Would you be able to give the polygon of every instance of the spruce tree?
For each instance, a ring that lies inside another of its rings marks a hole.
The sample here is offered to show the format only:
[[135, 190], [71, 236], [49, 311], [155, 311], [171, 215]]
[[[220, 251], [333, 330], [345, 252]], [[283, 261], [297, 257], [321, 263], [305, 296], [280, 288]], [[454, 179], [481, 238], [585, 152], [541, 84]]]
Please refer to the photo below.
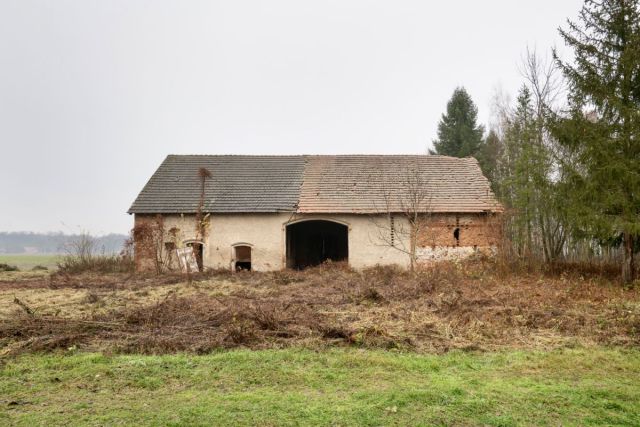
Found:
[[490, 182], [494, 192], [498, 192], [498, 185], [500, 177], [498, 161], [502, 155], [503, 144], [495, 130], [491, 129], [488, 133], [484, 141], [482, 150], [478, 153], [477, 158], [485, 175]]
[[430, 150], [430, 154], [436, 154], [457, 157], [478, 156], [482, 149], [484, 128], [476, 123], [477, 117], [477, 108], [469, 95], [463, 87], [455, 88], [452, 96], [447, 105], [447, 109], [445, 114], [443, 114], [438, 126], [438, 139], [433, 141], [435, 150]]
[[571, 182], [573, 190], [569, 202], [573, 221], [586, 233], [597, 239], [605, 240], [620, 236], [624, 249], [622, 277], [626, 283], [635, 278], [634, 253], [634, 242], [640, 234], [640, 0], [586, 0], [576, 22], [568, 21], [568, 27], [559, 31], [566, 45], [573, 49], [574, 57], [572, 62], [562, 61], [554, 51], [554, 55], [569, 84], [570, 113], [556, 123], [555, 133], [567, 152], [562, 165]]

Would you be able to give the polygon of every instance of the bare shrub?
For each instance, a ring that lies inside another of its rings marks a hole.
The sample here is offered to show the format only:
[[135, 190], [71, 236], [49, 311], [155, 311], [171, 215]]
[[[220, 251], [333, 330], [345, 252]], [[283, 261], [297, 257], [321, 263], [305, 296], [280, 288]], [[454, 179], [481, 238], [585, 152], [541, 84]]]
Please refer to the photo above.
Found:
[[132, 258], [130, 252], [124, 250], [119, 254], [106, 254], [103, 249], [101, 253], [99, 253], [96, 241], [90, 234], [83, 232], [75, 239], [70, 242], [65, 249], [66, 253], [58, 264], [58, 270], [60, 273], [75, 274], [85, 272], [107, 273], [128, 272], [132, 272], [134, 267]]
[[87, 295], [85, 296], [84, 301], [90, 304], [95, 304], [101, 301], [101, 298], [99, 294], [94, 291], [88, 291]]
[[15, 271], [19, 271], [19, 269], [18, 267], [14, 265], [10, 265], [5, 263], [0, 263], [0, 271], [10, 272]]
[[234, 318], [232, 322], [225, 327], [225, 335], [222, 342], [227, 345], [232, 344], [230, 346], [247, 345], [254, 341], [256, 337], [254, 330], [252, 327], [251, 323], [244, 319], [239, 320]]
[[288, 307], [274, 304], [272, 305], [258, 305], [249, 309], [247, 315], [255, 322], [257, 326], [265, 330], [277, 331], [286, 326], [286, 311]]
[[362, 299], [374, 302], [380, 302], [384, 300], [384, 298], [380, 292], [374, 287], [366, 287], [360, 294], [360, 295]]

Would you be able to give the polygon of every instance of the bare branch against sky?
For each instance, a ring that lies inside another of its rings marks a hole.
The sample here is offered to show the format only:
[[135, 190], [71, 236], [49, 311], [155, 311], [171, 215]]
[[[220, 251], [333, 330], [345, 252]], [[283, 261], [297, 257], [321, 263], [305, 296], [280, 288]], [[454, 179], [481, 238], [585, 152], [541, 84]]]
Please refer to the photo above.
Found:
[[580, 9], [580, 0], [427, 2], [423, 1], [300, 1], [186, 1], [86, 0], [64, 1], [0, 0], [0, 180], [2, 187], [0, 230], [76, 231], [80, 228], [96, 233], [127, 232], [133, 221], [125, 212], [150, 175], [168, 153], [243, 153], [247, 154], [322, 153], [425, 153], [436, 132], [437, 123], [455, 86], [464, 85], [480, 109], [479, 121], [488, 123], [492, 93], [498, 86], [513, 94], [521, 83], [517, 65], [528, 45], [544, 52], [558, 42], [557, 27]]

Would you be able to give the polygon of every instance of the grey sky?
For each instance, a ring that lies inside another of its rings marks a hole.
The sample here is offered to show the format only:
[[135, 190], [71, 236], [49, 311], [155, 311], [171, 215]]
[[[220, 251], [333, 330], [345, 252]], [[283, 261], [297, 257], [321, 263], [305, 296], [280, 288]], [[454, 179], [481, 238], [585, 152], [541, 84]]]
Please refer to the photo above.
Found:
[[168, 153], [300, 154], [305, 153], [424, 153], [436, 134], [437, 123], [455, 86], [464, 85], [478, 105], [480, 122], [489, 122], [491, 99], [497, 86], [513, 95], [522, 82], [517, 67], [528, 44], [543, 52], [560, 43], [556, 29], [567, 17], [576, 18], [581, 0], [493, 1], [262, 1], [114, 1], [96, 0], [58, 1], [0, 0], [0, 230], [128, 232], [133, 219], [124, 213], [153, 171]]

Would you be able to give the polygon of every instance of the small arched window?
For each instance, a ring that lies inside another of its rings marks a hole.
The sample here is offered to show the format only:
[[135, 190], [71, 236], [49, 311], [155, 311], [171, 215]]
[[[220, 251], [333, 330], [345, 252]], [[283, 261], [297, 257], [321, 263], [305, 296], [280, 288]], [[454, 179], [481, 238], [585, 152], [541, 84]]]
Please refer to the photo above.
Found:
[[234, 244], [233, 247], [233, 269], [236, 271], [240, 271], [244, 270], [249, 271], [252, 269], [252, 249], [251, 245], [247, 244]]

